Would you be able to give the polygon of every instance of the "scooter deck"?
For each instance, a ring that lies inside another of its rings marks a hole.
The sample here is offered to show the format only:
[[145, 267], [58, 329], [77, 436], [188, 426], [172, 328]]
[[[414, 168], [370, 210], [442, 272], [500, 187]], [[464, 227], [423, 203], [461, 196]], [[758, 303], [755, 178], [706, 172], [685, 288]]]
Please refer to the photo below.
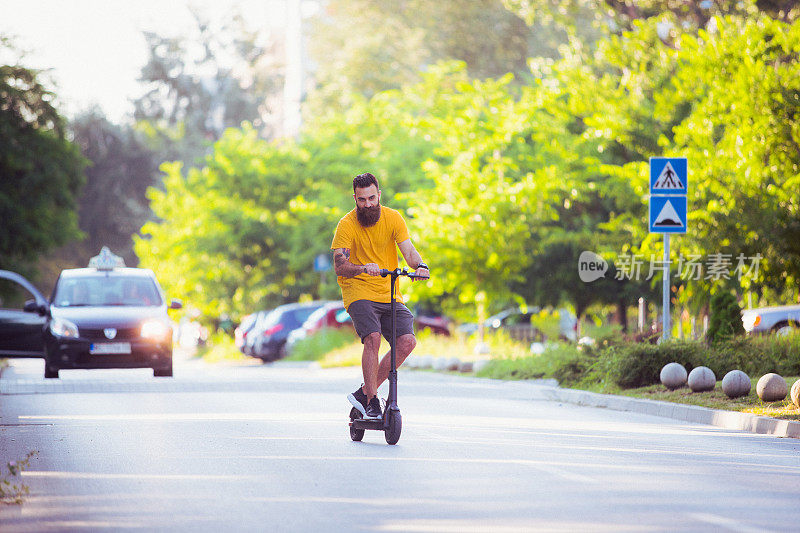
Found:
[[351, 419], [350, 426], [357, 429], [372, 430], [378, 430], [382, 431], [385, 430], [385, 425], [383, 419]]

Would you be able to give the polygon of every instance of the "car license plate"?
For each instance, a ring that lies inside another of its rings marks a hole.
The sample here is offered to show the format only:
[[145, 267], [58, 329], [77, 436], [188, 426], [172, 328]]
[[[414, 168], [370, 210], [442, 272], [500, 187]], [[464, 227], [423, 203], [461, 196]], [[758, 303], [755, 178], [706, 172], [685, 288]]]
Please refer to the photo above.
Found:
[[90, 347], [90, 354], [131, 354], [131, 343], [119, 342], [117, 343], [102, 343], [92, 344]]

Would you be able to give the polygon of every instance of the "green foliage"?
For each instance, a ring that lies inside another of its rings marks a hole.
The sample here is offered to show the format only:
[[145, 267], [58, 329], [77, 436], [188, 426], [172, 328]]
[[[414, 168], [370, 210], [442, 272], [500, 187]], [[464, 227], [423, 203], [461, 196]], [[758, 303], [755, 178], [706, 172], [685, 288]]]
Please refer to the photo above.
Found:
[[152, 187], [148, 192], [152, 208], [159, 221], [146, 223], [142, 230], [143, 237], [135, 239], [135, 249], [143, 265], [155, 268], [167, 292], [186, 299], [187, 307], [195, 307], [208, 317], [227, 315], [237, 317], [259, 308], [271, 308], [309, 293], [318, 294], [319, 274], [312, 271], [313, 257], [319, 253], [329, 253], [331, 231], [342, 212], [339, 208], [316, 204], [317, 195], [326, 190], [324, 181], [315, 181], [316, 176], [305, 173], [304, 155], [291, 145], [277, 146], [259, 139], [256, 131], [247, 126], [242, 130], [230, 130], [215, 144], [213, 153], [207, 156], [203, 169], [192, 168], [185, 175], [179, 163], [164, 164], [164, 191]]
[[78, 147], [68, 141], [65, 134], [63, 120], [52, 103], [54, 95], [43, 86], [36, 71], [17, 65], [0, 65], [0, 218], [2, 225], [0, 232], [0, 268], [28, 272], [39, 255], [80, 236], [77, 224], [76, 197], [84, 181], [83, 172], [85, 161], [81, 156]]
[[267, 137], [273, 134], [266, 104], [281, 88], [272, 42], [262, 45], [258, 34], [249, 30], [240, 14], [228, 13], [219, 24], [206, 19], [197, 12], [193, 12], [196, 24], [196, 30], [189, 35], [167, 37], [150, 32], [144, 32], [150, 58], [142, 69], [140, 79], [145, 85], [146, 92], [134, 101], [135, 109], [134, 116], [140, 132], [150, 140], [150, 148], [159, 153], [159, 161], [179, 160], [189, 167], [207, 153], [208, 144], [220, 138], [228, 127], [240, 127], [245, 120]]
[[325, 328], [309, 336], [302, 339], [295, 343], [287, 360], [302, 361], [317, 361], [321, 359], [330, 352], [337, 349], [345, 346], [353, 342], [355, 335], [353, 330], [349, 328]]
[[705, 365], [713, 370], [718, 379], [722, 379], [729, 370], [739, 369], [756, 379], [767, 373], [773, 372], [785, 376], [800, 375], [800, 334], [782, 336], [773, 336], [738, 337], [720, 341], [709, 347]]
[[623, 388], [634, 388], [660, 383], [660, 370], [669, 362], [679, 362], [689, 371], [698, 366], [708, 366], [720, 381], [729, 370], [738, 369], [755, 378], [772, 371], [784, 375], [796, 375], [800, 370], [800, 334], [783, 338], [774, 336], [764, 337], [740, 337], [710, 345], [696, 341], [678, 341], [661, 344], [633, 343], [626, 342], [612, 345], [601, 350], [594, 370], [598, 383], [612, 383]]
[[[764, 259], [756, 277], [736, 275], [745, 289], [761, 286], [784, 288], [800, 275], [794, 268], [795, 260], [784, 240], [793, 238], [791, 220], [798, 219], [798, 141], [800, 137], [794, 125], [800, 109], [800, 63], [796, 60], [800, 47], [800, 23], [786, 24], [763, 17], [749, 20], [716, 18], [714, 27], [697, 35], [683, 35], [680, 40], [680, 49], [674, 53], [678, 67], [667, 89], [656, 96], [656, 113], [669, 115], [680, 109], [689, 109], [687, 116], [674, 127], [674, 150], [701, 164], [691, 167], [692, 192], [690, 202], [703, 208], [692, 210], [689, 217], [690, 235], [680, 241], [683, 255], [728, 252], [733, 267], [737, 266], [738, 253], [750, 257], [760, 254]], [[720, 278], [692, 282], [694, 296], [710, 294], [712, 284]]]
[[713, 16], [737, 15], [742, 16], [755, 16], [759, 11], [768, 16], [782, 20], [795, 20], [800, 13], [799, 2], [795, 0], [776, 2], [768, 0], [748, 0], [732, 2], [712, 2], [700, 0], [677, 1], [671, 0], [638, 0], [634, 2], [624, 2], [604, 0], [503, 0], [504, 4], [512, 11], [518, 14], [530, 24], [537, 22], [553, 23], [564, 28], [570, 35], [581, 36], [585, 39], [591, 35], [584, 26], [592, 26], [601, 30], [600, 34], [629, 30], [637, 21], [662, 18], [671, 18], [677, 21], [680, 27], [696, 30], [705, 27]]
[[572, 344], [555, 344], [548, 346], [542, 354], [494, 358], [476, 375], [497, 379], [556, 379], [561, 386], [571, 386], [583, 384], [593, 379], [593, 369], [597, 362], [597, 354], [590, 350], [583, 350]]
[[797, 375], [800, 371], [800, 334], [781, 337], [775, 336], [739, 337], [722, 341], [712, 345], [697, 341], [678, 341], [660, 344], [623, 341], [616, 335], [598, 340], [594, 346], [557, 345], [546, 350], [543, 354], [495, 358], [478, 374], [484, 377], [511, 379], [554, 378], [562, 385], [604, 389], [628, 389], [648, 386], [660, 383], [660, 370], [669, 362], [679, 362], [689, 371], [698, 366], [708, 366], [720, 381], [728, 371], [736, 369], [742, 370], [754, 379], [771, 372], [786, 376]]
[[[767, 416], [775, 418], [790, 420], [800, 420], [800, 412], [788, 398], [784, 402], [766, 403], [762, 402], [755, 392], [758, 379], [754, 378], [751, 381], [751, 392], [746, 396], [730, 399], [722, 390], [721, 383], [718, 382], [714, 390], [701, 393], [694, 393], [687, 386], [674, 390], [669, 390], [660, 384], [638, 389], [630, 389], [618, 392], [625, 395], [653, 400], [687, 404], [716, 409], [749, 413], [759, 416]], [[797, 378], [786, 376], [787, 385], [791, 388]]]
[[22, 459], [15, 461], [8, 461], [6, 464], [7, 473], [3, 474], [0, 470], [0, 503], [13, 504], [19, 504], [23, 503], [25, 497], [29, 494], [30, 490], [28, 486], [16, 480], [22, 473], [26, 469], [30, 466], [30, 462], [33, 457], [38, 454], [38, 451], [31, 451]]
[[77, 198], [79, 227], [85, 238], [69, 243], [38, 264], [51, 272], [53, 281], [63, 268], [86, 266], [89, 258], [97, 254], [103, 246], [107, 246], [116, 254], [122, 256], [128, 266], [136, 266], [139, 260], [133, 252], [132, 237], [151, 216], [149, 202], [145, 195], [146, 189], [155, 184], [157, 172], [154, 153], [145, 148], [138, 135], [131, 126], [121, 126], [110, 123], [98, 108], [84, 112], [71, 120], [69, 127], [73, 140], [89, 163], [85, 171], [86, 182]]
[[[588, 48], [573, 38], [558, 60], [532, 59], [530, 73], [477, 79], [469, 61], [428, 64], [420, 71], [416, 46], [427, 22], [387, 49], [385, 39], [397, 29], [391, 25], [385, 33], [360, 30], [387, 6], [369, 1], [352, 16], [336, 2], [331, 4], [331, 21], [347, 19], [349, 49], [341, 56], [368, 66], [398, 55], [407, 60], [386, 70], [365, 67], [353, 73], [365, 79], [359, 88], [327, 77], [305, 111], [306, 129], [298, 142], [279, 145], [259, 142], [252, 128], [228, 131], [215, 145], [200, 169], [186, 171], [174, 165], [165, 166], [165, 190], [151, 192], [154, 213], [161, 219], [144, 227], [150, 237], [136, 247], [154, 268], [167, 272], [165, 284], [206, 312], [238, 314], [305, 295], [334, 295], [335, 285], [321, 286], [309, 268], [315, 254], [327, 252], [335, 220], [351, 208], [351, 176], [369, 169], [381, 179], [384, 203], [406, 211], [413, 241], [434, 269], [431, 281], [410, 287], [412, 299], [431, 300], [446, 312], [464, 320], [482, 316], [497, 302], [525, 301], [539, 306], [570, 304], [580, 316], [592, 305], [625, 307], [652, 293], [659, 276], [648, 276], [646, 260], [661, 255], [660, 237], [647, 233], [647, 158], [654, 155], [682, 155], [690, 157], [690, 232], [674, 241], [674, 254], [688, 257], [727, 253], [733, 269], [738, 257], [762, 255], [762, 268], [743, 279], [741, 269], [731, 273], [746, 291], [788, 292], [800, 277], [800, 205], [798, 201], [798, 135], [800, 24], [770, 18], [793, 20], [794, 5], [786, 16], [757, 13], [765, 4], [742, 3], [730, 12], [719, 3], [701, 13], [667, 2], [651, 1], [617, 13], [619, 26]], [[717, 278], [681, 279], [676, 303], [696, 311], [706, 306]], [[605, 278], [587, 286], [577, 277], [576, 260], [584, 249], [602, 254], [612, 266]], [[640, 281], [612, 279], [623, 254], [639, 253], [645, 262]], [[552, 5], [603, 15], [608, 3], [563, 1]], [[397, 8], [398, 29], [411, 27], [405, 8]], [[507, 1], [521, 12], [545, 3]], [[347, 106], [318, 106], [329, 97], [345, 99]], [[331, 72], [341, 72], [339, 60], [327, 62]], [[619, 365], [635, 357], [620, 354]]]
[[540, 55], [555, 56], [557, 46], [566, 42], [565, 36], [546, 27], [528, 28], [523, 20], [505, 8], [500, 0], [450, 0], [446, 2], [430, 2], [426, 0], [410, 0], [399, 2], [392, 0], [331, 0], [312, 23], [309, 51], [319, 66], [316, 74], [321, 86], [311, 95], [310, 103], [315, 115], [324, 114], [325, 109], [345, 110], [361, 98], [370, 98], [379, 93], [419, 83], [426, 69], [440, 61], [453, 60], [464, 62], [473, 78], [498, 77], [510, 72], [521, 75], [527, 75], [527, 58]]
[[623, 343], [612, 345], [601, 352], [595, 370], [600, 382], [611, 383], [623, 388], [634, 388], [659, 383], [661, 369], [670, 362], [677, 362], [683, 365], [690, 372], [692, 368], [703, 365], [704, 346], [700, 343], [676, 341], [657, 345], [642, 343]]
[[223, 361], [234, 361], [253, 360], [249, 356], [245, 356], [242, 352], [237, 349], [234, 343], [234, 339], [229, 334], [222, 332], [216, 332], [211, 334], [205, 343], [197, 347], [196, 357], [202, 358], [206, 363], [217, 363]]
[[708, 342], [713, 343], [739, 335], [744, 335], [744, 330], [742, 320], [742, 311], [737, 299], [733, 294], [724, 290], [722, 290], [713, 295], [710, 302], [710, 316], [709, 327], [707, 333], [707, 338]]

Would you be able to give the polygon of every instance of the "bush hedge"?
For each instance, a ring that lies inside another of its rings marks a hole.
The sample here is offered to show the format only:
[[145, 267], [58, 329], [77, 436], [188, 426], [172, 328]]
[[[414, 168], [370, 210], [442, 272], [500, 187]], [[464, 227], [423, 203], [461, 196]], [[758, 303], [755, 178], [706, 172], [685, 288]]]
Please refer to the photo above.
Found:
[[353, 342], [357, 338], [355, 333], [352, 328], [325, 328], [313, 334], [296, 342], [286, 360], [301, 361], [316, 361], [321, 359], [329, 352]]
[[600, 339], [595, 346], [559, 345], [539, 355], [494, 360], [481, 372], [480, 376], [509, 379], [554, 378], [562, 384], [605, 388], [610, 385], [622, 388], [636, 388], [659, 383], [661, 369], [669, 362], [679, 362], [689, 371], [698, 366], [708, 366], [720, 381], [729, 370], [740, 369], [753, 378], [772, 372], [787, 376], [800, 374], [800, 334], [781, 337], [772, 336], [756, 337], [735, 337], [709, 345], [700, 341], [676, 341], [660, 344], [627, 341], [619, 338]]
[[710, 318], [709, 327], [707, 333], [707, 339], [709, 343], [715, 343], [726, 340], [731, 339], [744, 334], [744, 330], [741, 315], [742, 311], [737, 299], [731, 292], [725, 291], [720, 291], [713, 295], [710, 302]]

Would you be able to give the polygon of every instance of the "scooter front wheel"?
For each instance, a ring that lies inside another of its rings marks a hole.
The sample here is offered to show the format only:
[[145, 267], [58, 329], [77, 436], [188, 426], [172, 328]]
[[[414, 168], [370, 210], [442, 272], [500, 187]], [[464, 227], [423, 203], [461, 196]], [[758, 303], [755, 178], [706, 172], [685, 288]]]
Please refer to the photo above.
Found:
[[[350, 436], [352, 440], [358, 442], [362, 440], [364, 436], [365, 430], [355, 428], [351, 425], [349, 429], [350, 431]], [[351, 422], [357, 419], [361, 419], [362, 417], [361, 413], [356, 409], [352, 407], [350, 415]]]
[[399, 410], [394, 409], [388, 410], [387, 417], [387, 427], [385, 430], [385, 439], [388, 444], [393, 445], [398, 442], [401, 434], [402, 426], [402, 418]]

